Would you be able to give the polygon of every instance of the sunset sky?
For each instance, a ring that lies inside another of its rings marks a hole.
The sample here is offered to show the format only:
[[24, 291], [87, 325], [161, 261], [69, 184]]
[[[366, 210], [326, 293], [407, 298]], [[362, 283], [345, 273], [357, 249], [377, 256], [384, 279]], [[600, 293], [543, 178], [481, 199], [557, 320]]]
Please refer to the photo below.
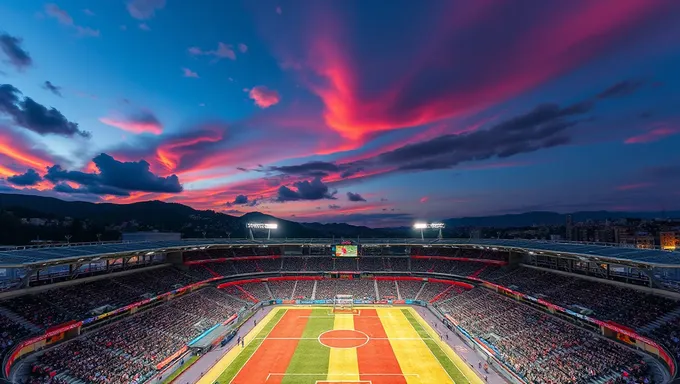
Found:
[[680, 2], [668, 0], [537, 1], [526, 7], [504, 0], [355, 1], [351, 0], [105, 0], [0, 1], [0, 192], [37, 194], [71, 200], [125, 203], [156, 199], [234, 214], [259, 210], [285, 219], [385, 226], [437, 219], [543, 210], [566, 212], [582, 210], [680, 210]]

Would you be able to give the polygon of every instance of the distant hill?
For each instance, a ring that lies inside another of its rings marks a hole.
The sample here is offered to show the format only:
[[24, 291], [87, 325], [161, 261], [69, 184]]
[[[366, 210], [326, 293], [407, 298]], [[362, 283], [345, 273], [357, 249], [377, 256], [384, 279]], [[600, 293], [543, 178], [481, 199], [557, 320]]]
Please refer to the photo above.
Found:
[[[103, 239], [112, 240], [120, 238], [120, 231], [153, 230], [180, 232], [186, 237], [207, 237], [225, 237], [229, 236], [242, 238], [247, 236], [246, 223], [276, 221], [279, 227], [273, 235], [277, 237], [298, 238], [323, 237], [349, 238], [408, 237], [416, 235], [410, 227], [388, 228], [372, 228], [341, 223], [303, 223], [285, 220], [258, 212], [248, 213], [240, 217], [213, 211], [201, 211], [182, 204], [150, 201], [128, 204], [94, 203], [66, 201], [49, 197], [14, 194], [0, 194], [0, 211], [13, 212], [14, 216], [5, 214], [0, 221], [0, 243], [24, 244], [36, 238], [63, 241], [65, 234], [73, 235], [72, 241], [91, 241], [96, 239], [96, 234], [103, 234]], [[551, 212], [526, 212], [528, 213], [491, 216], [455, 218], [442, 220], [447, 226], [444, 236], [468, 236], [467, 232], [459, 228], [506, 228], [529, 227], [533, 225], [565, 225], [566, 214]], [[590, 212], [576, 212], [571, 215], [575, 222], [590, 220], [617, 220], [623, 218], [638, 218], [649, 219], [667, 217], [680, 217], [680, 211], [663, 212], [621, 212], [594, 211]], [[37, 217], [62, 220], [66, 217], [88, 224], [81, 229], [36, 227], [21, 225], [16, 217]], [[259, 238], [264, 233], [255, 233]]]

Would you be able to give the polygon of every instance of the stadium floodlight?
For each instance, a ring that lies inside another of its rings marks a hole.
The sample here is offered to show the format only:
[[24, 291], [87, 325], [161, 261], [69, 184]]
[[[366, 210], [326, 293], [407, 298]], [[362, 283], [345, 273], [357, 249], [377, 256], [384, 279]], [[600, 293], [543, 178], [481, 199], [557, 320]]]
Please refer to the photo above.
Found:
[[278, 224], [274, 223], [247, 223], [247, 228], [248, 228], [251, 240], [255, 240], [254, 239], [253, 229], [258, 229], [267, 230], [268, 234], [267, 239], [269, 240], [271, 237], [271, 230], [274, 230], [278, 228]]
[[438, 239], [442, 239], [442, 231], [445, 227], [445, 223], [415, 223], [414, 225], [414, 229], [419, 230], [421, 234], [421, 240], [425, 241], [424, 240], [424, 231], [427, 229], [434, 229], [438, 230]]

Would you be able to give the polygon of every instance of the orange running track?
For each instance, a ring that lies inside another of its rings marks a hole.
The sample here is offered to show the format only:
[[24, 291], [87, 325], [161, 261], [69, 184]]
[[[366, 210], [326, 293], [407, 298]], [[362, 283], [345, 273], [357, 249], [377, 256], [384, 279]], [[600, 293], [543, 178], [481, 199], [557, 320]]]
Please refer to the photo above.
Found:
[[402, 373], [399, 363], [393, 351], [377, 312], [375, 309], [362, 309], [360, 315], [354, 317], [354, 329], [366, 333], [370, 338], [369, 342], [365, 345], [357, 349], [357, 354], [360, 377], [361, 380], [370, 380], [372, 384], [407, 384], [406, 380]]
[[[308, 319], [312, 312], [312, 309], [304, 310], [294, 310], [288, 310], [274, 327], [268, 336], [246, 363], [231, 383], [236, 384], [271, 383], [280, 383], [284, 376], [273, 376], [266, 380], [271, 372], [277, 373], [285, 372], [297, 347], [300, 338], [306, 326]], [[268, 337], [277, 338], [290, 338], [286, 340], [280, 339], [272, 340]]]

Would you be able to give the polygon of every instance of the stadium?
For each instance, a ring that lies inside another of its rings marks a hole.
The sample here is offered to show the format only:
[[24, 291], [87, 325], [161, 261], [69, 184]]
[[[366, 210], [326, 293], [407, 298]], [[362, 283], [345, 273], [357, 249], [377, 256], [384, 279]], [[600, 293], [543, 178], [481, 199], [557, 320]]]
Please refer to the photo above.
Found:
[[0, 307], [4, 380], [19, 383], [371, 383], [584, 383], [673, 382], [676, 372], [680, 318], [678, 294], [662, 282], [680, 266], [675, 252], [577, 243], [518, 240], [470, 239], [270, 239], [196, 239], [135, 242], [106, 242], [18, 248], [0, 253], [5, 280]]

